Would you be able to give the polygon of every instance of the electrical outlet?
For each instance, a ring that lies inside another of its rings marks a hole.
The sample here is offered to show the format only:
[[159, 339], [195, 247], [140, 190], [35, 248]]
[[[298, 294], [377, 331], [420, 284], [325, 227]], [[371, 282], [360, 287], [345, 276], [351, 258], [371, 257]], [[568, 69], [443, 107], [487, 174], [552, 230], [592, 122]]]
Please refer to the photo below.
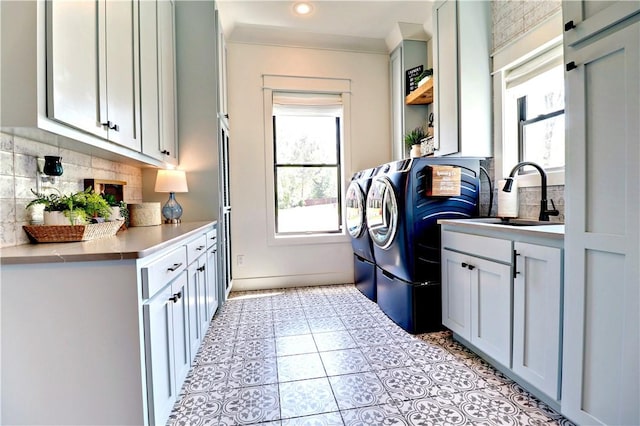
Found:
[[237, 255], [237, 265], [240, 266], [244, 264], [244, 255]]
[[38, 156], [37, 161], [37, 171], [42, 174], [44, 173], [45, 158], [39, 158]]

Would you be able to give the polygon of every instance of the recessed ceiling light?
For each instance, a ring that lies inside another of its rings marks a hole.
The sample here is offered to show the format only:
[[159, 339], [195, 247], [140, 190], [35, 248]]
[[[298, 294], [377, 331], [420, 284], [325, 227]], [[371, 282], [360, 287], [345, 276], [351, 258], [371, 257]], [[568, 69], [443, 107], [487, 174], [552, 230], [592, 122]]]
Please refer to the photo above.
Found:
[[296, 14], [301, 15], [308, 15], [313, 11], [313, 7], [310, 3], [304, 2], [299, 2], [294, 4], [293, 9]]

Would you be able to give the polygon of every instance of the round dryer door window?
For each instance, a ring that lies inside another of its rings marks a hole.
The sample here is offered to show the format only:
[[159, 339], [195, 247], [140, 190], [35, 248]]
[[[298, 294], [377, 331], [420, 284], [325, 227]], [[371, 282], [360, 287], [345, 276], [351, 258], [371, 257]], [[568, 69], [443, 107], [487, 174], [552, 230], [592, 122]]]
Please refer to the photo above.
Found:
[[356, 181], [352, 181], [347, 191], [346, 198], [346, 223], [349, 234], [354, 238], [359, 238], [365, 229], [364, 224], [365, 217], [364, 213], [365, 209], [365, 201], [363, 192], [359, 185]]
[[374, 244], [384, 249], [388, 248], [393, 241], [397, 230], [398, 216], [398, 208], [395, 191], [389, 180], [383, 177], [379, 177], [373, 181], [367, 196], [366, 207], [366, 215], [369, 232]]

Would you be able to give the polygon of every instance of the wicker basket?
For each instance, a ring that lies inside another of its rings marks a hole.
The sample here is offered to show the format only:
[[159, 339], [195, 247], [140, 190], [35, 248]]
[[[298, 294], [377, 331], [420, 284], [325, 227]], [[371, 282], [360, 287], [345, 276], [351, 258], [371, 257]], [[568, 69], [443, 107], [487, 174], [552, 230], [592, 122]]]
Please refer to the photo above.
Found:
[[76, 242], [85, 241], [107, 237], [114, 236], [123, 225], [125, 221], [113, 221], [100, 223], [83, 225], [46, 225], [22, 226], [32, 243]]

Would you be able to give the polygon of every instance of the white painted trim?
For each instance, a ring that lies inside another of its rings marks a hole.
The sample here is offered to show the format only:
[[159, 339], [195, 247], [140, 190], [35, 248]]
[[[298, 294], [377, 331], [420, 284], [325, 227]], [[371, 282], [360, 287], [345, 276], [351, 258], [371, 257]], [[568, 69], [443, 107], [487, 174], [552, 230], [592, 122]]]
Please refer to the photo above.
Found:
[[241, 279], [235, 278], [233, 288], [234, 292], [243, 291], [269, 289], [288, 288], [310, 286], [324, 285], [353, 284], [353, 271], [319, 274], [286, 276], [264, 277]]
[[493, 72], [513, 67], [526, 61], [544, 51], [555, 44], [561, 42], [563, 34], [562, 32], [563, 24], [560, 10], [535, 27], [513, 41], [498, 50], [492, 54], [493, 62]]
[[[341, 159], [342, 175], [341, 196], [344, 201], [350, 177], [353, 173], [351, 169], [351, 79], [275, 75], [264, 74], [263, 79], [264, 133], [265, 163], [265, 187], [266, 205], [267, 245], [274, 246], [308, 245], [323, 244], [348, 243], [350, 240], [345, 229], [335, 234], [321, 234], [276, 236], [275, 229], [275, 198], [273, 167], [273, 142], [272, 101], [273, 91], [328, 93], [340, 94], [342, 98], [343, 111], [342, 116], [342, 145]], [[342, 202], [342, 217], [346, 217], [346, 206]]]

